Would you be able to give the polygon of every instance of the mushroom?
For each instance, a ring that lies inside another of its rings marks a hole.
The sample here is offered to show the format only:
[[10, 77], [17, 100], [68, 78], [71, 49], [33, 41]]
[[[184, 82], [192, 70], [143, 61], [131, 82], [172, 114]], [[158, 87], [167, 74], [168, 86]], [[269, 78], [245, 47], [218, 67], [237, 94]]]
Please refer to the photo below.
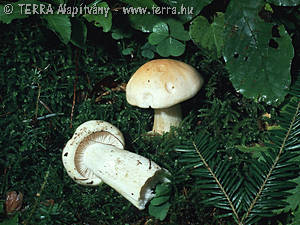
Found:
[[123, 149], [124, 145], [124, 140], [120, 131], [112, 125], [103, 121], [88, 121], [79, 126], [76, 130], [72, 138], [67, 143], [63, 151], [62, 156], [63, 163], [69, 175], [77, 183], [85, 185], [97, 185], [103, 182], [110, 186], [122, 195], [140, 210], [144, 209], [147, 202], [154, 197], [153, 189], [157, 183], [170, 181], [166, 178], [167, 171], [159, 166], [154, 162], [142, 156]]
[[124, 138], [120, 130], [108, 122], [96, 120], [92, 120], [84, 123], [79, 126], [76, 130], [73, 136], [67, 143], [63, 151], [63, 155], [62, 160], [68, 174], [73, 180], [79, 184], [83, 185], [96, 186], [102, 183], [102, 179], [95, 175], [94, 172], [85, 165], [82, 157], [87, 146], [90, 142], [101, 143], [105, 143], [108, 145], [115, 146], [118, 148], [123, 149], [125, 144]]
[[133, 74], [128, 83], [126, 89], [126, 98], [128, 103], [143, 108], [154, 108], [154, 122], [152, 132], [162, 134], [165, 132], [169, 132], [171, 126], [178, 127], [182, 120], [182, 116], [180, 103], [196, 95], [196, 94], [200, 89], [203, 83], [203, 79], [199, 73], [191, 66], [185, 63], [176, 60], [168, 59], [158, 59], [147, 62], [143, 65]]

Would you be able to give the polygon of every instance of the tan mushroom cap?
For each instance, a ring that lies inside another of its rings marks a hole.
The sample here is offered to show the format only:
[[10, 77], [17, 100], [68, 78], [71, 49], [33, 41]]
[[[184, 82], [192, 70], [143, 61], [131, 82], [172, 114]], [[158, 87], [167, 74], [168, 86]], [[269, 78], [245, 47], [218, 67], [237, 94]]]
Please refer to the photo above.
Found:
[[195, 96], [203, 84], [203, 80], [199, 73], [191, 66], [185, 63], [176, 60], [168, 59], [158, 59], [147, 62], [143, 65], [133, 74], [126, 87], [126, 97], [129, 104], [144, 108], [167, 108], [184, 101]]
[[68, 174], [74, 181], [82, 185], [97, 186], [103, 181], [98, 177], [89, 169], [85, 166], [82, 160], [83, 155], [85, 150], [89, 144], [93, 144], [98, 142], [101, 143], [114, 146], [121, 149], [124, 149], [125, 143], [124, 138], [120, 130], [111, 124], [107, 122], [99, 120], [92, 120], [84, 123], [79, 126], [76, 130], [73, 136], [67, 143], [63, 151], [62, 156], [62, 160]]

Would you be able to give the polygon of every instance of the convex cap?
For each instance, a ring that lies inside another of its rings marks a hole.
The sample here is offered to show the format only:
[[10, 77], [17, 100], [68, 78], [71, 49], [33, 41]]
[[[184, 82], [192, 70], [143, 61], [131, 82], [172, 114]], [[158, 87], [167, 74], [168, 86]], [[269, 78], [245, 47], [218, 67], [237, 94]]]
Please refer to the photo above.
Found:
[[167, 108], [184, 101], [195, 96], [203, 84], [203, 80], [197, 71], [191, 66], [185, 63], [176, 60], [168, 59], [158, 59], [150, 61], [143, 65], [133, 74], [126, 87], [126, 97], [129, 104], [144, 108]]

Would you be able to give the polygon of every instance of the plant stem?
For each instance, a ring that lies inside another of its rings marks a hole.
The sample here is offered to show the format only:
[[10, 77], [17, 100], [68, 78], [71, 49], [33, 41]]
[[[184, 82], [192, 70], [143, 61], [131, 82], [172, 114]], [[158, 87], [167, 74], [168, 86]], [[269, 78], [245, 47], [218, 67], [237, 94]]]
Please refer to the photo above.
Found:
[[45, 174], [44, 178], [44, 182], [43, 182], [39, 191], [36, 195], [37, 198], [36, 199], [32, 209], [27, 219], [21, 223], [25, 225], [30, 224], [30, 219], [31, 221], [32, 216], [36, 210], [37, 207], [40, 201], [40, 198], [43, 191], [47, 182], [47, 180], [49, 175], [50, 169], [50, 165], [49, 167]]

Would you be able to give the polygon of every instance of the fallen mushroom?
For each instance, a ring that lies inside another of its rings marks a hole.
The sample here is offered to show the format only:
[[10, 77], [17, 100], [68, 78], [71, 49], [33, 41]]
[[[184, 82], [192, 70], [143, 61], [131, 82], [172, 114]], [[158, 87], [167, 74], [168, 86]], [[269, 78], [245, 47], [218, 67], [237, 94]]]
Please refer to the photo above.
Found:
[[63, 151], [63, 155], [62, 160], [68, 174], [74, 181], [82, 185], [96, 186], [102, 183], [102, 179], [95, 175], [93, 171], [88, 168], [83, 162], [81, 157], [84, 153], [86, 146], [92, 141], [96, 143], [98, 142], [117, 147], [123, 150], [125, 143], [124, 138], [120, 130], [111, 124], [104, 121], [92, 120], [84, 123], [79, 126], [76, 130], [73, 136], [67, 143]]
[[171, 126], [177, 127], [182, 120], [182, 116], [180, 103], [196, 95], [196, 94], [200, 89], [203, 83], [203, 80], [199, 73], [191, 66], [185, 63], [176, 60], [168, 59], [159, 59], [150, 61], [143, 65], [133, 74], [126, 87], [126, 98], [128, 103], [143, 108], [154, 108], [154, 122], [152, 132], [162, 134], [165, 132], [169, 132]]
[[[170, 181], [165, 177], [166, 170], [161, 168], [154, 162], [144, 157], [123, 149], [124, 143], [120, 131], [116, 131], [117, 128], [104, 121], [90, 121], [83, 124], [77, 128], [71, 140], [69, 140], [64, 149], [62, 155], [63, 163], [69, 175], [78, 183], [85, 185], [93, 185], [100, 184], [102, 181], [110, 186], [122, 195], [140, 210], [144, 209], [147, 202], [154, 197], [153, 189], [157, 183]], [[115, 133], [110, 133], [109, 127]], [[105, 132], [105, 138], [101, 137]], [[96, 123], [97, 128], [94, 127]]]

